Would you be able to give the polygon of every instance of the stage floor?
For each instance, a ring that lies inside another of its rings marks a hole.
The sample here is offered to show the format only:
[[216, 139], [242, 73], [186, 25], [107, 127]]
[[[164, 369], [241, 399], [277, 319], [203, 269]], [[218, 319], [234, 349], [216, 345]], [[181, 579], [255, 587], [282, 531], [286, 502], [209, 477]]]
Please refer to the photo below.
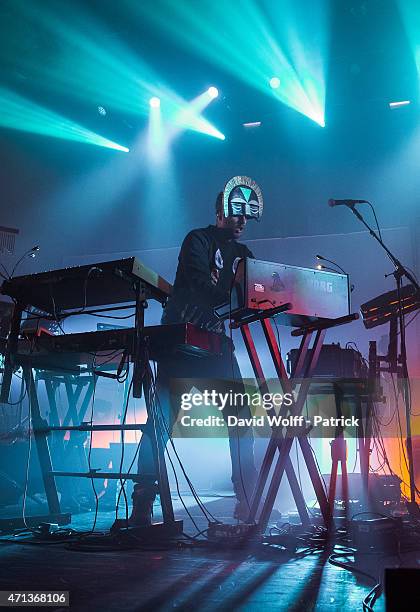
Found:
[[[260, 545], [231, 550], [226, 545], [213, 548], [189, 546], [185, 548], [167, 547], [163, 544], [153, 543], [146, 547], [82, 551], [68, 549], [68, 543], [37, 545], [3, 542], [0, 548], [0, 589], [5, 590], [69, 590], [71, 610], [193, 610], [286, 610], [290, 611], [327, 610], [353, 611], [362, 609], [362, 601], [373, 586], [371, 582], [330, 564], [327, 559], [332, 549], [310, 550], [303, 548], [292, 554], [279, 548]], [[202, 497], [207, 507], [218, 519], [233, 523], [233, 497]], [[72, 528], [83, 531], [91, 530], [94, 512], [73, 515]], [[184, 495], [184, 501], [200, 529], [205, 529], [207, 523], [191, 496]], [[196, 531], [179, 500], [175, 499], [176, 517], [184, 519], [184, 531], [192, 536]], [[99, 511], [96, 528], [100, 531], [109, 529], [115, 517], [115, 512]], [[383, 612], [385, 605], [382, 597], [375, 603], [375, 611]], [[377, 560], [373, 560], [372, 572], [378, 571]], [[395, 560], [389, 559], [391, 567]]]

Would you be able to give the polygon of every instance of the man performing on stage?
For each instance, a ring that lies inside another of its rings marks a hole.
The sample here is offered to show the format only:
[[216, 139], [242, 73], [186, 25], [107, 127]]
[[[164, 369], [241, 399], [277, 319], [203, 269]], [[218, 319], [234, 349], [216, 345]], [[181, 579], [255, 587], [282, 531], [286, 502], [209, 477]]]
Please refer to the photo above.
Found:
[[[239, 259], [254, 256], [245, 245], [238, 242], [244, 232], [248, 218], [260, 220], [263, 208], [262, 194], [257, 184], [248, 177], [236, 176], [229, 181], [216, 199], [216, 224], [191, 231], [185, 238], [181, 247], [173, 290], [162, 317], [162, 324], [189, 322], [196, 326], [221, 334], [223, 354], [203, 358], [177, 353], [169, 354], [159, 361], [156, 388], [159, 402], [170, 430], [177, 417], [180, 407], [180, 397], [173, 391], [170, 395], [171, 380], [188, 378], [196, 379], [198, 388], [200, 379], [229, 380], [239, 392], [243, 390], [241, 375], [230, 338], [226, 335], [224, 324], [214, 314], [214, 307], [229, 301], [233, 277]], [[239, 428], [230, 427], [228, 431], [232, 471], [232, 483], [237, 500], [234, 518], [245, 519], [248, 514], [249, 505], [257, 475], [254, 462], [252, 429]], [[133, 525], [150, 525], [153, 504], [158, 488], [151, 444], [148, 436], [144, 435], [140, 443], [138, 469], [139, 476], [133, 492], [133, 510], [129, 522]], [[226, 406], [222, 412], [224, 419], [230, 414], [238, 415], [238, 407]], [[250, 417], [249, 406], [240, 408], [239, 417]]]

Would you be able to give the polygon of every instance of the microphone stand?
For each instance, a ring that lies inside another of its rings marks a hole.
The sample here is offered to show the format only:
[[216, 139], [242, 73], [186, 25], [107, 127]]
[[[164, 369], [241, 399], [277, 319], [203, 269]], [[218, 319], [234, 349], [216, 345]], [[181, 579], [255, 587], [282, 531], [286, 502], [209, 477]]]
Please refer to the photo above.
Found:
[[417, 518], [420, 518], [420, 513], [419, 508], [415, 500], [416, 489], [414, 475], [414, 468], [411, 425], [411, 416], [410, 412], [411, 404], [411, 397], [408, 374], [408, 370], [406, 346], [405, 327], [401, 296], [402, 278], [405, 277], [412, 283], [420, 296], [420, 286], [414, 277], [394, 255], [384, 243], [381, 238], [369, 225], [354, 205], [347, 205], [352, 212], [358, 219], [368, 230], [371, 236], [377, 241], [388, 256], [395, 268], [393, 275], [396, 280], [398, 301], [399, 305], [398, 310], [398, 316], [400, 331], [401, 368], [402, 374], [403, 392], [405, 408], [406, 430], [406, 441], [409, 476], [410, 499], [407, 505], [408, 512]]

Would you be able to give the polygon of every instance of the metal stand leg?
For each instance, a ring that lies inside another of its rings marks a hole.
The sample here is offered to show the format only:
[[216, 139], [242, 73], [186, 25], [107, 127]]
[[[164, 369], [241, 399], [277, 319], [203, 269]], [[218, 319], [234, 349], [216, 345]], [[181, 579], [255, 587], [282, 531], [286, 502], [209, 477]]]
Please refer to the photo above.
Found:
[[[283, 436], [278, 435], [275, 440], [270, 439], [267, 459], [263, 463], [263, 467], [261, 471], [256, 485], [256, 489], [252, 497], [250, 507], [250, 514], [248, 518], [248, 522], [254, 522], [258, 505], [255, 501], [260, 500], [266, 483], [276, 448], [281, 448]], [[253, 355], [251, 361], [255, 376], [258, 381], [259, 389], [262, 395], [269, 392], [269, 391], [263, 371], [248, 324], [240, 328], [249, 355]], [[297, 508], [303, 525], [310, 525], [310, 520], [304, 498], [301, 490], [290, 458], [288, 458], [286, 464], [286, 473]], [[275, 415], [274, 408], [266, 413]], [[280, 414], [285, 411], [280, 410]]]
[[164, 417], [161, 415], [157, 415], [155, 411], [160, 409], [152, 405], [151, 398], [151, 369], [149, 363], [147, 363], [147, 371], [143, 383], [147, 412], [149, 421], [146, 435], [149, 435], [152, 447], [156, 469], [158, 477], [158, 483], [164, 523], [174, 523], [174, 514], [165, 459], [165, 445], [164, 435], [158, 435], [163, 426], [160, 422]]
[[[40, 463], [42, 476], [46, 494], [49, 509], [52, 514], [60, 514], [61, 510], [54, 476], [52, 474], [53, 469], [45, 429], [47, 424], [41, 416], [39, 404], [32, 369], [29, 365], [23, 365], [23, 373], [27, 387], [30, 406], [31, 420], [33, 429], [33, 433]], [[38, 431], [43, 429], [44, 431]]]
[[0, 399], [0, 403], [7, 403], [9, 399], [13, 373], [14, 363], [14, 354], [16, 353], [18, 345], [18, 339], [24, 306], [19, 304], [15, 304], [11, 322], [11, 326], [6, 348], [4, 362], [4, 369], [1, 388]]
[[[307, 378], [311, 377], [317, 363], [325, 334], [325, 331], [320, 331], [316, 338], [312, 353], [312, 357], [313, 363], [306, 363], [311, 334], [303, 335], [299, 351], [297, 363], [291, 378], [289, 379], [281, 357], [280, 350], [277, 343], [271, 323], [269, 319], [263, 319], [261, 322], [266, 340], [268, 344], [270, 352], [278, 376], [286, 393], [292, 393], [294, 385], [293, 380], [303, 375]], [[328, 503], [324, 488], [314, 456], [312, 449], [306, 436], [301, 436], [298, 438], [301, 449], [320, 507], [325, 523], [331, 519], [328, 510]], [[309, 386], [302, 404], [302, 410], [304, 405]]]
[[348, 506], [348, 481], [346, 457], [347, 453], [347, 444], [341, 432], [338, 437], [331, 442], [331, 449], [332, 465], [329, 489], [329, 501], [331, 514], [333, 517], [335, 501], [336, 486], [338, 471], [338, 465], [340, 462], [341, 468], [342, 492], [344, 504], [347, 512]]
[[[302, 338], [295, 367], [290, 379], [287, 375], [284, 365], [280, 359], [276, 368], [285, 392], [291, 393], [295, 385], [294, 381], [303, 375], [298, 395], [290, 411], [292, 416], [300, 416], [309, 390], [311, 376], [316, 366], [325, 334], [325, 329], [317, 330], [315, 340], [309, 357], [308, 352], [312, 331], [305, 332]], [[285, 460], [289, 455], [295, 435], [286, 433], [286, 439], [280, 450], [279, 456], [273, 474], [268, 494], [262, 509], [259, 522], [261, 529], [265, 530], [269, 519], [285, 466]], [[305, 436], [299, 436], [298, 439], [320, 507], [326, 526], [330, 523], [331, 517], [328, 502], [315, 460], [309, 442]], [[276, 354], [272, 344], [275, 340], [273, 332], [268, 329], [268, 322], [263, 321], [272, 356]]]
[[159, 408], [152, 405], [152, 374], [148, 354], [143, 335], [144, 327], [144, 312], [147, 307], [145, 286], [140, 281], [136, 288], [136, 333], [134, 351], [133, 378], [133, 397], [141, 397], [143, 389], [146, 405], [148, 422], [147, 435], [149, 435], [152, 446], [156, 470], [164, 523], [174, 523], [175, 521], [165, 460], [165, 449], [166, 445], [165, 434], [162, 430], [161, 420], [156, 412]]
[[[281, 427], [274, 427], [263, 461], [256, 487], [252, 500], [249, 521], [255, 520], [259, 505], [277, 449], [279, 450], [279, 456], [275, 465], [268, 491], [262, 507], [258, 522], [261, 531], [265, 531], [271, 513], [284, 471], [290, 474], [290, 482], [295, 490], [297, 500], [301, 503], [303, 496], [290, 469], [290, 452], [295, 436], [290, 430], [284, 439]], [[300, 416], [309, 390], [310, 380], [318, 360], [326, 329], [322, 328], [316, 329], [316, 335], [312, 350], [309, 356], [308, 351], [313, 329], [303, 331], [297, 362], [291, 377], [287, 375], [271, 325], [267, 319], [263, 318], [261, 322], [278, 377], [285, 393], [292, 393], [296, 384], [295, 380], [303, 374], [303, 379], [300, 383], [298, 395], [290, 411], [290, 416]], [[298, 440], [316, 493], [325, 524], [329, 525], [331, 518], [331, 513], [326, 494], [308, 440], [302, 435]], [[250, 359], [256, 376], [261, 378], [262, 373], [255, 348], [248, 325], [237, 324], [241, 329]], [[306, 509], [300, 508], [305, 520], [309, 520]]]

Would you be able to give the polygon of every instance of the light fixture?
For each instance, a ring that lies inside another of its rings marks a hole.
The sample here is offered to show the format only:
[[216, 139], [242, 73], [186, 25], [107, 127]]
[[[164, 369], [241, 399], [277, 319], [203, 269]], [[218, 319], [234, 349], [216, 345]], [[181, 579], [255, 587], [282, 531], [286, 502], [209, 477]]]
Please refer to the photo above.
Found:
[[207, 92], [212, 99], [214, 99], [218, 97], [219, 93], [218, 89], [216, 87], [212, 86], [208, 88]]
[[390, 102], [388, 106], [392, 109], [397, 108], [408, 105], [412, 102], [408, 100], [405, 100], [401, 101]]
[[155, 96], [151, 98], [150, 97], [149, 103], [152, 108], [160, 108], [160, 103], [161, 103], [159, 98]]

